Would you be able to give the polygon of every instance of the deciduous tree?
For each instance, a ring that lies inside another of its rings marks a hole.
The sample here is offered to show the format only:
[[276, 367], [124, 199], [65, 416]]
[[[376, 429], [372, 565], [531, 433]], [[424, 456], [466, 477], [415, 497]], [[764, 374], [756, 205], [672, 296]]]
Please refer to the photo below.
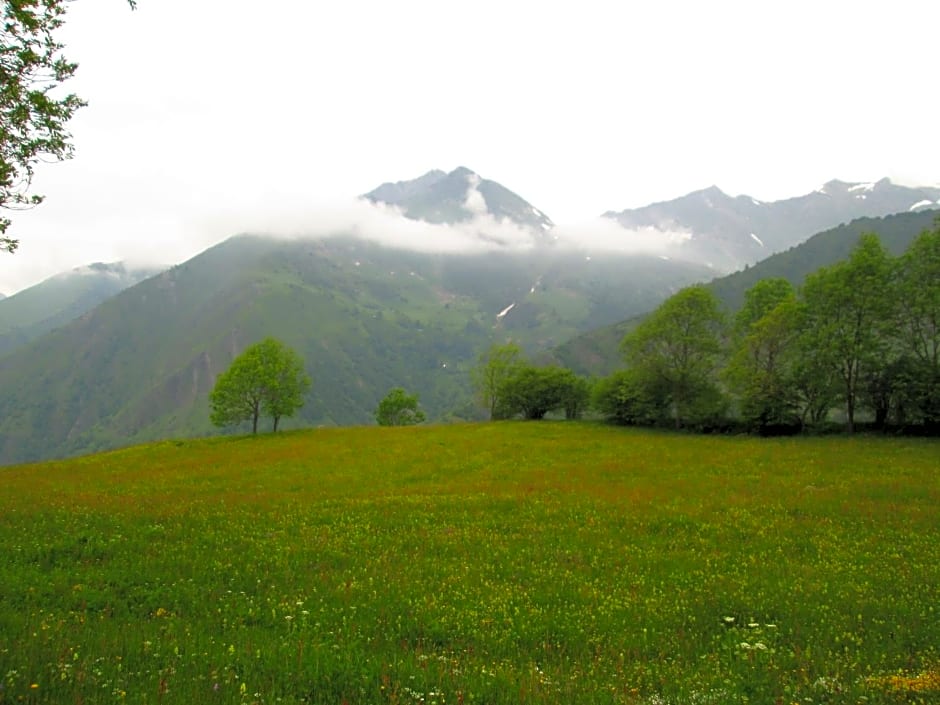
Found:
[[393, 388], [380, 402], [375, 413], [376, 422], [382, 426], [403, 426], [420, 424], [426, 419], [425, 413], [419, 407], [418, 396], [409, 394], [402, 388]]
[[624, 338], [622, 345], [628, 364], [635, 372], [634, 381], [650, 389], [667, 390], [666, 405], [671, 409], [674, 425], [679, 429], [689, 418], [707, 416], [718, 409], [709, 409], [720, 400], [714, 379], [722, 351], [722, 341], [724, 330], [724, 318], [715, 295], [704, 286], [693, 286], [682, 290], [668, 299], [634, 330]]
[[479, 401], [489, 412], [491, 419], [505, 418], [505, 413], [501, 407], [501, 391], [506, 381], [521, 369], [524, 364], [522, 349], [515, 343], [500, 344], [495, 344], [479, 357], [478, 363], [472, 374], [472, 380]]
[[907, 380], [908, 402], [928, 425], [940, 425], [940, 218], [934, 229], [921, 234], [898, 261], [895, 293], [898, 303], [897, 314], [897, 334], [903, 357], [909, 358]]
[[889, 286], [892, 262], [875, 234], [865, 234], [848, 260], [820, 270], [808, 277], [803, 288], [807, 317], [803, 348], [807, 355], [814, 354], [833, 367], [841, 383], [841, 397], [844, 402], [849, 433], [854, 432], [856, 411], [863, 377], [883, 364], [888, 342], [886, 325], [890, 322], [894, 305]]
[[[0, 207], [8, 209], [27, 208], [41, 203], [43, 196], [30, 193], [35, 164], [44, 160], [60, 161], [71, 157], [73, 150], [66, 124], [84, 102], [74, 94], [62, 95], [56, 90], [74, 74], [77, 66], [62, 55], [63, 46], [55, 38], [55, 31], [63, 25], [68, 0], [7, 0], [4, 4], [2, 23], [0, 27]], [[12, 222], [7, 218], [0, 218], [0, 251], [14, 252], [20, 243], [6, 233]], [[135, 0], [130, 0], [131, 8], [136, 5]]]
[[800, 418], [798, 393], [794, 384], [794, 370], [804, 308], [797, 301], [791, 287], [788, 295], [741, 331], [725, 373], [729, 385], [737, 394], [740, 405], [740, 414], [743, 421], [763, 433], [779, 427], [796, 425]]
[[305, 395], [311, 384], [309, 376], [305, 373], [302, 360], [293, 350], [274, 338], [269, 338], [249, 347], [234, 360], [228, 370], [219, 376], [210, 396], [211, 422], [218, 426], [231, 426], [247, 421], [252, 422], [252, 433], [257, 433], [258, 420], [262, 414], [271, 416], [275, 433], [281, 418], [292, 416], [303, 404]]
[[555, 366], [539, 367], [527, 364], [520, 367], [503, 382], [499, 392], [503, 411], [508, 417], [520, 414], [527, 419], [533, 420], [542, 419], [547, 413], [560, 409], [565, 409], [566, 418], [576, 418], [586, 405], [589, 394], [586, 383], [569, 369]]

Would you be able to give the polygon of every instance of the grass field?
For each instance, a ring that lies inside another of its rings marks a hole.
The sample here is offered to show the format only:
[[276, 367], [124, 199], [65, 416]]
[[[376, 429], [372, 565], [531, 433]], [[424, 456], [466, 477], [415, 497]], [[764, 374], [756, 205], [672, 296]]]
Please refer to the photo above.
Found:
[[872, 438], [765, 439], [685, 436], [574, 423], [540, 422], [397, 429], [358, 428], [159, 444], [57, 463], [0, 469], [0, 703], [632, 703], [648, 705], [730, 703], [940, 703], [940, 444], [929, 440]]

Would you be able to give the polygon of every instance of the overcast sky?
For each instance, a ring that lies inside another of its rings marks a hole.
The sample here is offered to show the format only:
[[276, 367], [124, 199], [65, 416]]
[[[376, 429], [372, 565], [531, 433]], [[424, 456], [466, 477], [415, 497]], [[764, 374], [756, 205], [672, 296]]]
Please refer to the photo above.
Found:
[[48, 201], [29, 213], [14, 214], [13, 236], [22, 239], [19, 253], [0, 257], [0, 292], [10, 294], [61, 270], [91, 262], [127, 258], [176, 263], [233, 234], [291, 216], [294, 229], [316, 228], [317, 215], [385, 182], [413, 178], [433, 168], [465, 166], [512, 189], [561, 224], [673, 197], [714, 184], [727, 192], [771, 200], [807, 193], [827, 180], [870, 181], [886, 176], [904, 184], [940, 184], [936, 43], [940, 4], [934, 1], [772, 2], [477, 0], [345, 0], [341, 2], [212, 0], [142, 0], [134, 13], [120, 0], [79, 0], [72, 4], [61, 37], [80, 70], [68, 87], [90, 102], [71, 123], [77, 155], [71, 162], [38, 166], [35, 187]]

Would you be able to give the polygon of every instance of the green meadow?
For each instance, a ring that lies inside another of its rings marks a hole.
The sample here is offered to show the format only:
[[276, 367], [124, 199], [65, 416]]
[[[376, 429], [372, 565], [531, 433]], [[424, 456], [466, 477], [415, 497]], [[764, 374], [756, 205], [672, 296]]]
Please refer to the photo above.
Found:
[[351, 428], [155, 444], [61, 462], [0, 469], [0, 704], [15, 703], [599, 703], [694, 705], [734, 703], [940, 703], [940, 444], [935, 440], [858, 437], [769, 439], [680, 435], [571, 422], [508, 422], [419, 428]]

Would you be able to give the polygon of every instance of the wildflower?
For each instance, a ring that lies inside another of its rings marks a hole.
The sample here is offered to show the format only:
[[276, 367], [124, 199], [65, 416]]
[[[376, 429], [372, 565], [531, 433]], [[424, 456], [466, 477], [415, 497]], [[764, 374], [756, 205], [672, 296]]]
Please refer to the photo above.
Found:
[[735, 620], [736, 619], [732, 616], [724, 616], [723, 621], [727, 624], [732, 624]]

